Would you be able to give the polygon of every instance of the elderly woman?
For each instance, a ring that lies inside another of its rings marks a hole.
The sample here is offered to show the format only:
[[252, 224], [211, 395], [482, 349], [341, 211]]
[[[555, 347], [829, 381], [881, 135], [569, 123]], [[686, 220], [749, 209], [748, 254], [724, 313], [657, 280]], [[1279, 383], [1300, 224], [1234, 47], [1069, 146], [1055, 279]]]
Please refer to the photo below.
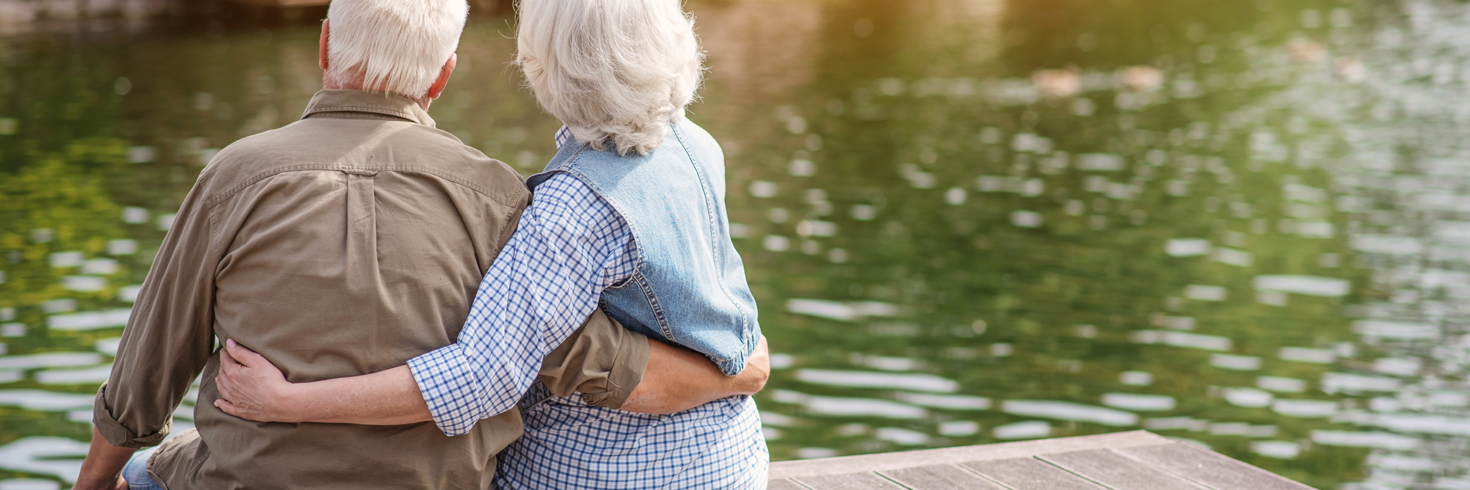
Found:
[[229, 351], [241, 364], [226, 362], [218, 381], [225, 411], [255, 420], [373, 423], [402, 423], [428, 415], [448, 435], [463, 434], [479, 420], [522, 405], [526, 436], [506, 450], [497, 482], [501, 488], [763, 488], [768, 460], [755, 404], [749, 396], [728, 397], [665, 416], [592, 407], [577, 394], [559, 396], [533, 382], [537, 373], [519, 368], [542, 357], [567, 338], [598, 305], [628, 328], [705, 355], [727, 375], [738, 375], [761, 340], [756, 309], [739, 256], [731, 243], [725, 207], [723, 155], [714, 138], [683, 116], [701, 79], [702, 57], [690, 20], [675, 0], [523, 0], [516, 58], [539, 102], [565, 125], [554, 137], [560, 149], [544, 171], [528, 180], [535, 193], [515, 232], [483, 280], [457, 342], [408, 361], [407, 366], [368, 375], [288, 386], [262, 358], [230, 342]]

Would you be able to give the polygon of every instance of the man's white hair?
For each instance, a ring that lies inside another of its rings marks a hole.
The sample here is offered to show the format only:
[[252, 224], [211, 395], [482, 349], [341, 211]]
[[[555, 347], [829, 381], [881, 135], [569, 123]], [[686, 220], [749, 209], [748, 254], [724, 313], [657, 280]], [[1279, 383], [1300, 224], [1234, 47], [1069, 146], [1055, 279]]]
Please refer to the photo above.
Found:
[[670, 131], [670, 122], [684, 117], [684, 108], [693, 100], [702, 76], [704, 56], [693, 31], [693, 19], [682, 10], [678, 0], [521, 0], [517, 60], [540, 104], [568, 127], [576, 139], [602, 151], [610, 142], [622, 156], [634, 152], [646, 154], [659, 146]]
[[361, 77], [364, 89], [394, 93], [417, 99], [427, 93], [451, 55], [455, 52], [467, 18], [468, 6], [466, 0], [332, 0], [328, 13], [329, 31], [328, 76], [344, 81]]

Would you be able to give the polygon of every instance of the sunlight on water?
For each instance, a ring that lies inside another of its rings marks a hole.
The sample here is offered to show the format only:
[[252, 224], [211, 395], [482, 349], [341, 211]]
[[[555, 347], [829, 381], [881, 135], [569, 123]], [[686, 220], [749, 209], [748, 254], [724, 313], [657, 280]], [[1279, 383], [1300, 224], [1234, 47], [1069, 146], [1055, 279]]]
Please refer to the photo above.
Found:
[[[712, 69], [690, 117], [719, 138], [726, 153], [730, 219], [773, 351], [771, 386], [757, 397], [774, 459], [807, 458], [1143, 429], [1201, 444], [1316, 487], [1340, 489], [1469, 488], [1470, 340], [1462, 328], [1470, 316], [1470, 147], [1466, 147], [1470, 6], [1442, 0], [1284, 0], [1252, 2], [1067, 2], [1067, 17], [1049, 3], [990, 0], [736, 2], [691, 2]], [[183, 195], [210, 157], [234, 139], [288, 123], [319, 85], [313, 24], [228, 24], [219, 31], [161, 24], [132, 33], [105, 31], [78, 37], [17, 33], [0, 44], [0, 339], [0, 488], [53, 488], [74, 478], [87, 441], [93, 393], [106, 376], [140, 286]], [[439, 127], [527, 174], [545, 163], [556, 127], [504, 67], [513, 49], [504, 18], [473, 18], [462, 43], [456, 81], [432, 110]], [[175, 433], [188, 427], [197, 388], [175, 414]]]
[[906, 374], [806, 369], [801, 369], [794, 372], [795, 379], [809, 383], [837, 386], [856, 387], [883, 388], [939, 392], [955, 392], [959, 386], [955, 381], [924, 374]]

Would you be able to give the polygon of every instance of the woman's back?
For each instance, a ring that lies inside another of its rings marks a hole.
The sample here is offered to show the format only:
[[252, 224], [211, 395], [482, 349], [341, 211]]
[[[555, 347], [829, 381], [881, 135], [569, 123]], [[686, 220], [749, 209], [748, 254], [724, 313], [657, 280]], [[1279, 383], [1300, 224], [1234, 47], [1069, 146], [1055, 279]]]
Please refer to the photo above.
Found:
[[[596, 263], [599, 275], [580, 282], [594, 285], [603, 310], [626, 327], [706, 355], [727, 375], [741, 372], [760, 339], [756, 308], [740, 259], [731, 242], [724, 202], [724, 162], [719, 146], [708, 133], [683, 117], [703, 76], [703, 56], [690, 18], [677, 2], [638, 0], [525, 0], [520, 2], [517, 61], [541, 106], [567, 126], [557, 137], [560, 150], [543, 173], [530, 178], [534, 205], [545, 203], [550, 220], [576, 221], [562, 228], [583, 228], [579, 235], [561, 233], [543, 238], [547, 247], [579, 250], [588, 257], [564, 255], [550, 262]], [[576, 395], [556, 398], [539, 385], [523, 401], [526, 435], [506, 450], [498, 482], [505, 488], [763, 488], [769, 458], [755, 404], [748, 396], [729, 397], [671, 415], [647, 415], [589, 407]], [[537, 263], [537, 267], [586, 276], [586, 272], [558, 263]], [[582, 143], [570, 141], [574, 132]]]
[[[602, 308], [626, 327], [705, 354], [727, 374], [739, 373], [760, 337], [755, 304], [744, 275], [743, 265], [731, 242], [725, 206], [723, 157], [715, 140], [698, 125], [683, 119], [672, 124], [672, 134], [650, 154], [623, 156], [577, 144], [559, 133], [561, 149], [543, 173], [529, 179], [532, 188], [572, 176], [612, 210], [593, 210], [587, 215], [617, 221], [634, 236], [636, 269], [630, 278], [602, 293]], [[578, 393], [559, 398], [537, 384], [522, 403], [526, 431], [524, 437], [506, 450], [498, 479], [501, 488], [532, 488], [554, 480], [560, 488], [755, 488], [764, 485], [768, 458], [755, 402], [748, 396], [729, 397], [671, 415], [650, 415], [588, 406]]]
[[635, 331], [706, 354], [729, 376], [740, 373], [760, 336], [756, 305], [746, 280], [742, 262], [731, 241], [725, 203], [724, 157], [715, 139], [694, 123], [682, 118], [671, 124], [672, 131], [661, 146], [646, 155], [620, 156], [612, 150], [598, 150], [568, 140], [543, 172], [528, 179], [532, 190], [559, 172], [577, 178], [599, 195], [632, 230], [638, 255], [634, 277], [602, 292], [602, 304], [608, 315]]

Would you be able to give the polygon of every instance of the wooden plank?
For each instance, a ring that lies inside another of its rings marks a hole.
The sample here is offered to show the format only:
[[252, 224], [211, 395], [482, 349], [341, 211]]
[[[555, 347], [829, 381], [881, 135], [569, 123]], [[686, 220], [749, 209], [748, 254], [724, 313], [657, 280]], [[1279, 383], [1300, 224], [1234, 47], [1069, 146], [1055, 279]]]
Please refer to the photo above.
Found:
[[969, 462], [960, 464], [1010, 488], [1017, 490], [1101, 490], [1106, 488], [1072, 474], [1057, 467], [1033, 458], [1016, 458], [1012, 459]]
[[1100, 448], [1119, 448], [1173, 443], [1172, 440], [1144, 431], [1132, 431], [1119, 433], [952, 448], [936, 449], [772, 463], [770, 467], [770, 479], [877, 471], [970, 461], [1005, 459]]
[[953, 489], [976, 490], [1004, 490], [1003, 488], [973, 473], [951, 464], [941, 464], [911, 468], [881, 471], [879, 473], [912, 490], [949, 490]]
[[807, 487], [802, 486], [792, 480], [786, 479], [781, 480], [773, 480], [768, 483], [767, 490], [808, 490]]
[[814, 490], [904, 490], [902, 487], [874, 473], [868, 472], [815, 476], [796, 479], [800, 483]]
[[1141, 459], [1175, 474], [1219, 490], [1311, 490], [1307, 486], [1189, 443], [1175, 442], [1169, 444], [1116, 449], [1119, 451]]
[[1037, 457], [1085, 478], [1114, 489], [1185, 490], [1203, 490], [1203, 487], [1137, 460], [1106, 449], [1091, 450], [1043, 455]]

